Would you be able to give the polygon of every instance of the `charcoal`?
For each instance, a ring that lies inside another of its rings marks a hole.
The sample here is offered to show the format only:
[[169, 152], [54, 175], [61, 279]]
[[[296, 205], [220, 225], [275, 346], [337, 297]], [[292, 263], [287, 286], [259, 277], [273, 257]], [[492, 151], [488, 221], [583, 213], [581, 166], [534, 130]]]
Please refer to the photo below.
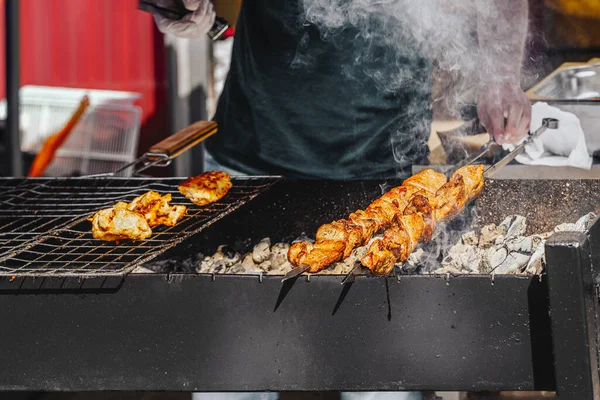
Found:
[[270, 238], [265, 238], [258, 243], [254, 248], [252, 253], [253, 259], [257, 264], [259, 264], [269, 259], [271, 255], [271, 249], [270, 251], [271, 243]]

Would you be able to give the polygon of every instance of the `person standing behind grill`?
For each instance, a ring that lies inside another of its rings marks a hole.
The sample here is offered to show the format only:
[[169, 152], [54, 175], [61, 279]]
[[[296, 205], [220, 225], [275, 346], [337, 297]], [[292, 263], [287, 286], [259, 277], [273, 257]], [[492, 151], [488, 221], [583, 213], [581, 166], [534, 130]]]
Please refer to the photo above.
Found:
[[[347, 179], [406, 178], [412, 165], [421, 163], [427, 158], [431, 115], [431, 91], [426, 88], [431, 85], [431, 61], [416, 55], [399, 61], [411, 66], [412, 79], [425, 88], [417, 91], [382, 92], [366, 71], [381, 68], [376, 56], [365, 60], [366, 65], [355, 66], [355, 55], [367, 46], [373, 54], [389, 54], [384, 44], [367, 43], [352, 29], [344, 29], [331, 40], [323, 40], [317, 27], [302, 22], [302, 0], [254, 0], [242, 2], [237, 24], [230, 69], [214, 118], [219, 126], [219, 133], [205, 142], [213, 167], [255, 175], [280, 175], [297, 178]], [[482, 88], [478, 103], [480, 120], [499, 143], [517, 141], [525, 135], [529, 125], [531, 110], [530, 102], [520, 87], [520, 71], [527, 26], [527, 0], [496, 0], [502, 15], [478, 16], [478, 36], [482, 49], [504, 49], [490, 56], [496, 58], [497, 77], [503, 77], [503, 81], [492, 82]], [[178, 22], [155, 16], [160, 31], [185, 38], [199, 37], [207, 33], [215, 17], [213, 6], [209, 0], [183, 0], [186, 7], [195, 12]]]
[[[353, 64], [356, 52], [367, 45], [373, 53], [386, 54], [384, 45], [362, 42], [352, 29], [341, 30], [334, 40], [323, 40], [317, 27], [302, 22], [301, 0], [243, 0], [237, 24], [230, 70], [214, 117], [220, 132], [207, 140], [208, 170], [217, 169], [235, 174], [276, 175], [298, 178], [351, 179], [406, 178], [412, 165], [424, 161], [428, 153], [427, 143], [431, 118], [430, 96], [431, 62], [411, 51], [415, 56], [402, 60], [413, 72], [412, 78], [425, 86], [425, 90], [392, 93], [380, 91], [375, 82], [365, 71], [378, 66], [375, 58], [348, 74], [347, 67]], [[499, 12], [486, 17], [478, 14], [478, 31], [481, 48], [503, 49], [489, 56], [496, 58], [501, 79], [484, 86], [478, 100], [478, 113], [481, 121], [498, 143], [515, 142], [521, 139], [529, 129], [532, 106], [520, 86], [520, 72], [527, 26], [527, 0], [496, 0]], [[160, 32], [186, 38], [199, 37], [207, 33], [216, 15], [210, 0], [181, 0], [193, 13], [179, 21], [154, 16]], [[420, 393], [343, 393], [342, 399], [374, 399], [387, 398], [399, 400], [421, 399]], [[275, 399], [277, 394], [211, 394], [203, 395], [208, 399]]]

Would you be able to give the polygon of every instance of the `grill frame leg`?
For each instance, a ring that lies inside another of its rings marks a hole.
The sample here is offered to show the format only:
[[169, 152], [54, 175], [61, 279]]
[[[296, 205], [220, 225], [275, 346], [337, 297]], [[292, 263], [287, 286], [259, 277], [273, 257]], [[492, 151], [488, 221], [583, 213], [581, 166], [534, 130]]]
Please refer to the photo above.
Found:
[[[598, 370], [598, 326], [599, 328], [597, 286], [592, 260], [591, 249], [600, 249], [600, 220], [597, 220], [590, 232], [590, 236], [582, 233], [568, 232], [560, 232], [553, 235], [546, 244], [546, 253], [551, 319], [557, 390], [558, 398], [583, 400], [590, 399], [600, 399], [600, 388]], [[596, 262], [599, 255], [595, 253]]]

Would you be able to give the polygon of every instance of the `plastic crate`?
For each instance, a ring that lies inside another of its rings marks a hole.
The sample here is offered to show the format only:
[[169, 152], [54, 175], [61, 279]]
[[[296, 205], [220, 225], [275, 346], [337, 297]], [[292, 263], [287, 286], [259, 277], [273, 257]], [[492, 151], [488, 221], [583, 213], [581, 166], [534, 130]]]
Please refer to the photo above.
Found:
[[[137, 93], [69, 88], [32, 86], [24, 86], [20, 91], [21, 114], [20, 118], [21, 136], [21, 148], [23, 152], [37, 153], [46, 138], [60, 130], [72, 115], [84, 95], [90, 97], [90, 106], [67, 140], [59, 150], [55, 158], [46, 171], [47, 176], [83, 175], [110, 172], [136, 159], [141, 119], [141, 109], [133, 104], [141, 96]], [[6, 100], [1, 100], [0, 105], [0, 119], [6, 118]]]

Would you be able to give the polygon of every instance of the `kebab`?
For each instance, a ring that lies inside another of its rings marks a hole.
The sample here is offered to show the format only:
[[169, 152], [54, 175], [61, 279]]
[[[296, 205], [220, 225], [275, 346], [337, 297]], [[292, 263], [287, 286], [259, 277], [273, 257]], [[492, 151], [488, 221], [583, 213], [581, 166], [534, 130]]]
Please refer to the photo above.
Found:
[[436, 226], [439, 222], [450, 219], [461, 212], [467, 203], [478, 195], [483, 188], [484, 182], [483, 174], [484, 170], [483, 165], [468, 165], [457, 170], [447, 182], [432, 197], [424, 192], [415, 194], [402, 214], [396, 216], [391, 227], [385, 230], [383, 237], [373, 242], [365, 256], [361, 259], [361, 264], [376, 274], [389, 274], [397, 262], [404, 262], [420, 243], [429, 241]]
[[321, 226], [316, 233], [316, 239], [314, 244], [306, 241], [296, 243], [291, 246], [288, 253], [289, 262], [297, 267], [294, 272], [287, 275], [288, 278], [296, 276], [305, 271], [316, 273], [336, 262], [347, 258], [355, 248], [368, 243], [374, 234], [392, 226], [397, 215], [401, 215], [415, 193], [422, 193], [428, 196], [433, 196], [447, 181], [446, 176], [431, 169], [427, 169], [403, 181], [402, 185], [394, 188], [373, 202], [364, 210], [359, 210], [349, 215], [348, 219], [339, 220]]
[[508, 164], [518, 155], [524, 152], [524, 148], [548, 129], [558, 129], [559, 121], [553, 118], [543, 118], [541, 127], [534, 132], [529, 134], [527, 138], [511, 152], [485, 171], [483, 165], [473, 165], [473, 163], [487, 153], [490, 147], [494, 142], [493, 138], [478, 151], [461, 162], [460, 166], [452, 176], [450, 180], [437, 191], [434, 197], [428, 197], [426, 192], [416, 194], [400, 217], [395, 219], [393, 225], [384, 232], [383, 238], [372, 243], [367, 253], [360, 263], [375, 273], [384, 274], [391, 272], [394, 264], [399, 261], [406, 261], [419, 242], [427, 242], [430, 238], [430, 234], [437, 223], [450, 218], [461, 212], [467, 202], [476, 197], [484, 187], [484, 176], [489, 177]]

